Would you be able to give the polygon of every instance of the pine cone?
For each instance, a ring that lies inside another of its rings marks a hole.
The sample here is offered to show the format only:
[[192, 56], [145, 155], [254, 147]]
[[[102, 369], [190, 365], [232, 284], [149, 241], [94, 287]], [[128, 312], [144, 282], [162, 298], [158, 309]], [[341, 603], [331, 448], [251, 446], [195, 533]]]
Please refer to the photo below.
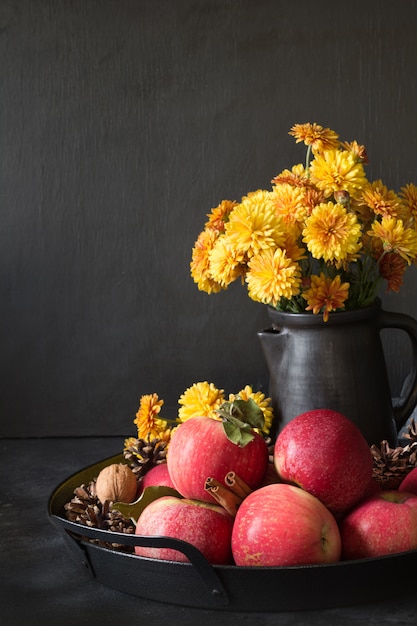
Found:
[[[111, 510], [111, 503], [107, 502], [103, 505], [99, 501], [96, 494], [96, 484], [94, 479], [88, 485], [83, 484], [74, 490], [74, 497], [69, 502], [64, 505], [65, 512], [67, 519], [82, 525], [115, 532], [120, 532], [131, 534], [135, 532], [135, 526], [132, 520], [125, 518], [120, 512]], [[100, 546], [113, 549], [124, 552], [134, 552], [134, 547], [117, 543], [105, 542], [99, 540], [84, 538], [85, 540]]]
[[379, 447], [375, 445], [371, 445], [371, 451], [373, 458], [373, 476], [380, 484], [384, 490], [397, 489], [406, 475], [417, 465], [417, 441], [414, 441], [410, 444], [403, 447], [399, 446], [392, 449], [386, 440], [383, 440]]
[[127, 444], [123, 451], [124, 457], [128, 462], [132, 470], [138, 478], [142, 477], [154, 466], [166, 462], [167, 451], [168, 445], [168, 441], [157, 438], [150, 440], [129, 438]]

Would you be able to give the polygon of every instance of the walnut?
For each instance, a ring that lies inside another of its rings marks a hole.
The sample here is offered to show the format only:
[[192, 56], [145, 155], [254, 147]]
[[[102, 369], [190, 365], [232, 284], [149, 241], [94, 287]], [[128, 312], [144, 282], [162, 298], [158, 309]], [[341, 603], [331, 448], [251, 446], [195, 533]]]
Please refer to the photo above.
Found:
[[137, 493], [137, 489], [138, 483], [135, 475], [128, 465], [115, 463], [104, 468], [99, 474], [96, 481], [96, 493], [98, 498], [103, 505], [105, 501], [116, 502], [121, 502], [130, 503], [134, 500]]

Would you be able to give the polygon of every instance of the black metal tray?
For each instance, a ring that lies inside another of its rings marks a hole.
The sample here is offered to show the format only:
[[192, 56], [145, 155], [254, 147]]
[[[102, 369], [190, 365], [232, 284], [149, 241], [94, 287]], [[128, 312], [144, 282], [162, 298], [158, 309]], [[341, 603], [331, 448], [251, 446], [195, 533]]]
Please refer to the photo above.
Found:
[[[145, 599], [183, 606], [226, 611], [257, 612], [276, 612], [332, 608], [377, 601], [412, 591], [415, 586], [414, 577], [409, 574], [417, 567], [417, 550], [385, 557], [347, 561], [334, 564], [284, 567], [258, 567], [212, 566], [197, 549], [187, 543], [164, 537], [142, 537], [92, 528], [66, 520], [63, 506], [72, 498], [75, 487], [94, 479], [104, 466], [124, 460], [122, 455], [117, 455], [90, 466], [69, 477], [56, 488], [49, 498], [48, 511], [51, 522], [59, 528], [78, 562], [89, 570], [99, 582], [113, 589]], [[181, 551], [189, 557], [190, 563], [182, 563], [145, 558], [95, 545], [85, 538], [115, 543], [159, 547], [171, 547]]]

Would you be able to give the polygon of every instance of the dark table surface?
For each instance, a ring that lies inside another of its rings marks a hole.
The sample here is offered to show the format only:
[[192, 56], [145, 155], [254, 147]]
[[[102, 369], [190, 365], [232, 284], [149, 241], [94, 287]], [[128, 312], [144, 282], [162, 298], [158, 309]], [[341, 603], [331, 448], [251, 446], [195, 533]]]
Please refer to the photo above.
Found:
[[347, 625], [368, 626], [386, 624], [417, 624], [417, 573], [410, 571], [409, 575], [416, 578], [416, 594], [384, 598], [379, 603], [306, 612], [244, 613], [203, 610], [164, 604], [145, 600], [116, 591], [101, 584], [75, 562], [60, 532], [49, 520], [47, 508], [48, 498], [60, 482], [86, 466], [121, 452], [124, 438], [0, 439], [0, 601], [0, 624], [6, 626], [38, 625], [42, 626], [109, 625], [161, 625], [166, 620], [183, 626], [206, 625], [226, 626], [307, 625]]

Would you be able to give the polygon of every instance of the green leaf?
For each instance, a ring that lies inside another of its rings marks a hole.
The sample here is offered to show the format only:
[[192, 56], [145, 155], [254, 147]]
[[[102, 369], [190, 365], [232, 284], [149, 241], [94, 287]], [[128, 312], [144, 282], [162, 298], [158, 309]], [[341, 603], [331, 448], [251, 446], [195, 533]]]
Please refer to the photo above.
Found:
[[233, 405], [238, 407], [243, 417], [240, 419], [254, 428], [262, 429], [264, 426], [264, 415], [262, 411], [256, 402], [251, 398], [247, 400], [243, 400], [239, 399], [234, 401]]
[[229, 440], [233, 443], [243, 448], [247, 444], [254, 439], [254, 435], [249, 425], [244, 425], [244, 428], [240, 427], [235, 421], [225, 420], [223, 423], [223, 427], [226, 435]]
[[174, 488], [163, 486], [149, 486], [151, 487], [146, 487], [138, 499], [132, 503], [114, 502], [111, 508], [118, 511], [126, 518], [130, 518], [135, 524], [143, 510], [152, 502], [157, 499], [164, 496], [172, 496], [181, 498], [182, 497]]
[[248, 444], [254, 437], [253, 428], [263, 429], [264, 425], [264, 416], [262, 411], [253, 399], [249, 398], [248, 400], [237, 399], [233, 401], [224, 402], [216, 412], [222, 417], [223, 423], [223, 427], [226, 435], [231, 442], [242, 447]]

